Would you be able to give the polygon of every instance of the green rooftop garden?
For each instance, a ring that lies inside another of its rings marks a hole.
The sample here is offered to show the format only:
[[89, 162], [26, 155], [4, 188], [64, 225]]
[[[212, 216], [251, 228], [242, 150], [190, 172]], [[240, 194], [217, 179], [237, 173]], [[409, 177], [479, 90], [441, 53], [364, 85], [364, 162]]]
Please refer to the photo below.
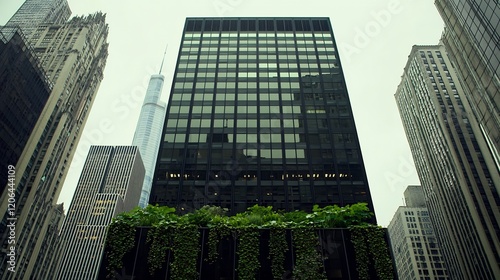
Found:
[[357, 271], [360, 279], [370, 279], [369, 263], [372, 263], [378, 279], [393, 279], [393, 270], [383, 228], [367, 223], [373, 215], [364, 202], [348, 206], [340, 207], [335, 205], [322, 208], [315, 205], [311, 212], [298, 211], [288, 212], [274, 211], [271, 206], [252, 206], [242, 213], [227, 217], [227, 209], [214, 206], [205, 206], [193, 212], [182, 215], [177, 214], [174, 208], [148, 205], [145, 209], [137, 208], [129, 212], [123, 213], [114, 218], [108, 229], [106, 253], [108, 261], [108, 278], [113, 278], [113, 272], [123, 267], [123, 256], [134, 248], [136, 227], [150, 227], [146, 241], [151, 244], [148, 256], [148, 267], [151, 275], [167, 264], [167, 251], [173, 255], [170, 265], [170, 279], [176, 280], [199, 279], [199, 272], [197, 266], [200, 250], [200, 228], [208, 229], [208, 256], [205, 261], [212, 263], [217, 260], [220, 240], [231, 236], [239, 241], [236, 250], [237, 260], [236, 268], [238, 280], [254, 279], [259, 267], [259, 237], [262, 230], [270, 230], [268, 258], [271, 262], [271, 268], [274, 279], [282, 279], [286, 252], [289, 248], [285, 236], [287, 230], [292, 232], [292, 240], [295, 259], [293, 267], [293, 279], [327, 279], [323, 267], [323, 259], [317, 249], [319, 242], [317, 229], [348, 228], [351, 233], [351, 241], [354, 247]]

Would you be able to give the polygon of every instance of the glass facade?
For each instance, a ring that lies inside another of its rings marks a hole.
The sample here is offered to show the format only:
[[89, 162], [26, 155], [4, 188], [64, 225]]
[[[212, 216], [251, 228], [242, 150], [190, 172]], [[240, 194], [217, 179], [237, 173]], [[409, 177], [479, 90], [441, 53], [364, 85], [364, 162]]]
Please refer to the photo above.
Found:
[[13, 28], [21, 28], [24, 35], [28, 37], [36, 30], [38, 25], [43, 24], [63, 24], [71, 17], [71, 11], [67, 0], [26, 0], [5, 25], [4, 30], [9, 30]]
[[[27, 44], [26, 39], [20, 31], [18, 30], [6, 34], [0, 31], [0, 144], [0, 167], [4, 170], [9, 170], [8, 165], [15, 165], [19, 160], [39, 117], [41, 114], [49, 96], [53, 86], [49, 81], [39, 64], [32, 49]], [[0, 186], [1, 194], [7, 188], [8, 178], [7, 172], [0, 175]], [[7, 230], [6, 224], [2, 224], [2, 229], [0, 229], [0, 234]]]
[[467, 98], [471, 104], [473, 112], [479, 123], [483, 132], [483, 136], [487, 139], [489, 148], [494, 155], [496, 161], [500, 163], [500, 79], [499, 75], [500, 67], [500, 6], [498, 1], [480, 0], [449, 1], [441, 0], [436, 0], [435, 4], [444, 21], [446, 27], [441, 40], [450, 56], [464, 88]]
[[133, 146], [138, 146], [146, 172], [145, 173], [141, 196], [139, 202], [139, 207], [145, 207], [148, 205], [151, 187], [156, 161], [156, 157], [158, 153], [160, 141], [162, 136], [162, 130], [165, 114], [166, 104], [162, 101], [159, 100], [163, 88], [164, 76], [160, 74], [151, 76], [141, 111], [132, 143]]
[[233, 213], [243, 211], [254, 204], [271, 205], [276, 209], [292, 210], [297, 209], [310, 210], [315, 203], [321, 206], [336, 204], [343, 205], [366, 201], [373, 208], [351, 108], [331, 26], [328, 18], [188, 18], [186, 22], [170, 97], [156, 169], [150, 203], [178, 207], [181, 212], [207, 205], [218, 205], [229, 208]]

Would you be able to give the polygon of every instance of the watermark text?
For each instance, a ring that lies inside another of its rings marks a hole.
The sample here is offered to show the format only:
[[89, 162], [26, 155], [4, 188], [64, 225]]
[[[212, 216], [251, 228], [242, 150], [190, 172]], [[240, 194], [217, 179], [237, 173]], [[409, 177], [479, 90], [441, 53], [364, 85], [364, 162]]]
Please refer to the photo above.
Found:
[[17, 222], [16, 213], [16, 196], [15, 189], [16, 191], [15, 182], [15, 166], [11, 165], [8, 165], [8, 171], [7, 169], [8, 177], [8, 187], [7, 191], [8, 195], [8, 216], [7, 221], [8, 237], [7, 260], [8, 267], [8, 271], [15, 272], [16, 260], [16, 246], [15, 248], [16, 240], [16, 220]]

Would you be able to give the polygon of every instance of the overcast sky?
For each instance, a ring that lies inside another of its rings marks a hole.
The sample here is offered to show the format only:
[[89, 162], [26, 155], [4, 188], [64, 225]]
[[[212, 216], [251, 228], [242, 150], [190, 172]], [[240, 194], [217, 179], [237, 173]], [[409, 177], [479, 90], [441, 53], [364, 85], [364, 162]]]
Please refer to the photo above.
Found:
[[[443, 29], [443, 24], [432, 0], [353, 0], [349, 1], [327, 0], [315, 1], [265, 0], [194, 0], [172, 1], [150, 0], [87, 0], [83, 1], [69, 0], [73, 15], [83, 15], [100, 11], [106, 13], [109, 26], [109, 54], [102, 82], [59, 200], [68, 208], [90, 145], [130, 145], [150, 75], [158, 73], [166, 44], [168, 48], [162, 73], [166, 76], [162, 99], [167, 102], [185, 17], [238, 16], [273, 16], [330, 17], [350, 97], [377, 218], [380, 225], [387, 226], [399, 205], [403, 205], [403, 192], [407, 186], [419, 183], [394, 97], [395, 92], [412, 46], [437, 44]], [[21, 5], [23, 0], [2, 0], [0, 4], [0, 25], [4, 24]], [[123, 108], [118, 112], [110, 111], [110, 106]]]

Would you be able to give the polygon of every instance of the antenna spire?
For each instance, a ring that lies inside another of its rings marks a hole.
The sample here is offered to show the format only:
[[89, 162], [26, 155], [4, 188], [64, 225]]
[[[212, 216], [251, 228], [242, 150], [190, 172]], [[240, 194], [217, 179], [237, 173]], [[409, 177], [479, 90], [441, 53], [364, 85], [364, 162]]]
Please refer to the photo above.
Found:
[[162, 69], [166, 53], [168, 46], [168, 44], [167, 44], [165, 49], [163, 59], [160, 67], [159, 74], [161, 74]]

